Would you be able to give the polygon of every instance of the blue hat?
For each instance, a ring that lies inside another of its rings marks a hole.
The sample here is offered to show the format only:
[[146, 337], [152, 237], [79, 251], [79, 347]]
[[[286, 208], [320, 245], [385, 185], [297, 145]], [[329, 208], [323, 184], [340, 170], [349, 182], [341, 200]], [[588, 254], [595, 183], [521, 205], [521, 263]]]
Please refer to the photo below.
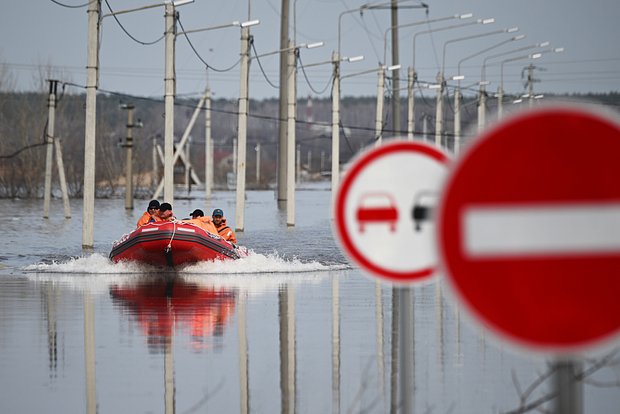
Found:
[[219, 216], [223, 217], [223, 211], [220, 209], [215, 209], [212, 214], [212, 216]]

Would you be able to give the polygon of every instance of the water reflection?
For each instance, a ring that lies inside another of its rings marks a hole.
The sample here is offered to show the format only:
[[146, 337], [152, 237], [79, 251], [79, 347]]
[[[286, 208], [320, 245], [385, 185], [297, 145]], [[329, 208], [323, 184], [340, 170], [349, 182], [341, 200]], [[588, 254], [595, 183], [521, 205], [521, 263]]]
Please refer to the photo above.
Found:
[[175, 275], [170, 275], [164, 278], [145, 278], [140, 281], [127, 285], [112, 285], [109, 290], [114, 303], [120, 306], [131, 314], [139, 325], [147, 341], [149, 350], [154, 353], [163, 353], [177, 330], [185, 330], [189, 332], [191, 344], [194, 350], [201, 351], [208, 348], [211, 337], [217, 338], [222, 336], [225, 327], [235, 310], [236, 294], [234, 290], [224, 288], [206, 287], [187, 281]]

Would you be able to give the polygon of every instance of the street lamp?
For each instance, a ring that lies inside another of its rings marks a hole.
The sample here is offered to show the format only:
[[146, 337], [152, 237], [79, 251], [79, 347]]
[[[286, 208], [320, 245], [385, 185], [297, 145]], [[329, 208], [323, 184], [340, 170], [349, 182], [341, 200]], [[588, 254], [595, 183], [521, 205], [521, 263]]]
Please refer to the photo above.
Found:
[[[426, 30], [415, 33], [413, 37], [412, 60], [412, 68], [410, 76], [413, 79], [408, 82], [412, 85], [417, 79], [417, 75], [415, 69], [416, 65], [415, 52], [417, 36], [436, 32], [454, 29], [461, 28], [478, 24], [487, 24], [494, 23], [495, 19], [493, 18], [488, 18], [486, 19], [477, 19], [479, 20], [459, 24]], [[413, 138], [413, 108], [408, 111], [411, 113], [411, 120], [408, 122], [411, 126], [407, 134]], [[468, 13], [464, 15], [461, 15], [457, 18], [463, 19], [471, 17]], [[436, 88], [437, 89], [443, 93], [443, 89], [442, 82], [440, 82], [440, 87]], [[410, 94], [414, 94], [412, 90]]]
[[436, 128], [435, 140], [437, 146], [441, 146], [441, 141], [443, 130], [443, 93], [445, 85], [445, 80], [444, 76], [445, 70], [445, 61], [447, 45], [453, 43], [490, 36], [505, 33], [511, 33], [518, 30], [518, 28], [508, 28], [459, 38], [449, 40], [444, 43], [441, 70], [438, 77], [438, 82], [440, 85], [437, 95]]
[[[433, 19], [427, 19], [414, 22], [397, 25], [392, 26], [385, 30], [383, 39], [384, 41], [383, 65], [387, 64], [387, 34], [395, 29], [414, 26], [423, 24], [427, 24], [456, 19], [467, 19], [474, 15], [470, 13], [465, 13], [467, 14], [454, 15]], [[398, 129], [399, 122], [397, 121], [400, 110], [399, 107], [398, 86], [397, 82], [393, 82], [392, 87], [394, 99], [393, 100], [394, 108], [393, 106], [394, 122], [394, 130]], [[408, 95], [411, 100], [411, 89], [408, 89], [409, 95]], [[410, 79], [408, 84], [412, 81]], [[408, 118], [408, 123], [410, 119]], [[409, 110], [411, 110], [410, 106]]]
[[[414, 35], [413, 58], [413, 62], [412, 66], [408, 68], [408, 81], [407, 85], [408, 97], [407, 133], [408, 139], [412, 141], [415, 122], [414, 119], [415, 106], [414, 85], [417, 80], [417, 75], [415, 71], [415, 37]], [[467, 19], [474, 15], [470, 13], [465, 13], [467, 14], [456, 15], [435, 19], [422, 21], [425, 23], [432, 23], [446, 20], [457, 19]], [[384, 42], [384, 48], [387, 46]]]
[[[528, 59], [532, 59], [532, 60], [541, 58], [543, 54], [550, 53], [559, 53], [564, 51], [564, 48], [549, 48], [536, 53], [531, 54], [522, 56], [515, 57], [504, 60], [500, 62], [500, 84], [498, 88], [498, 119], [501, 119], [503, 115], [503, 95], [504, 91], [503, 86], [503, 72], [504, 64], [510, 62]], [[527, 97], [529, 98], [530, 106], [532, 105], [534, 97], [532, 81], [529, 84], [529, 91]], [[530, 66], [532, 69], [534, 68]]]
[[481, 72], [481, 80], [479, 86], [478, 121], [478, 131], [482, 131], [486, 123], [486, 85], [490, 84], [486, 80], [486, 67], [488, 61], [496, 58], [513, 54], [518, 52], [541, 47], [545, 47], [549, 45], [549, 41], [530, 45], [493, 55], [487, 56], [483, 61]]
[[392, 72], [400, 69], [400, 65], [385, 66], [380, 64], [377, 71], [378, 75], [377, 94], [376, 112], [375, 127], [375, 144], [376, 146], [380, 145], [382, 141], [383, 129], [383, 112], [384, 94], [385, 72], [388, 71]]
[[[457, 75], [452, 77], [452, 80], [458, 80], [454, 96], [454, 153], [458, 154], [460, 149], [461, 131], [461, 116], [460, 112], [461, 94], [460, 81], [465, 78], [461, 74], [461, 65], [464, 61], [468, 60], [513, 41], [517, 41], [525, 38], [525, 35], [517, 35], [484, 49], [466, 57], [461, 59], [458, 63], [457, 68]], [[518, 31], [518, 28], [512, 28], [507, 30], [508, 33]]]
[[[211, 91], [208, 85], [205, 94], [205, 148], [205, 193], [206, 197], [210, 197], [212, 189], [213, 177], [213, 151], [211, 133]], [[235, 21], [220, 25], [203, 28], [184, 31], [176, 34], [178, 36], [183, 35], [187, 37], [188, 34], [219, 29], [230, 27], [241, 27], [239, 28], [250, 27], [259, 24], [259, 20], [244, 21], [246, 22]]]

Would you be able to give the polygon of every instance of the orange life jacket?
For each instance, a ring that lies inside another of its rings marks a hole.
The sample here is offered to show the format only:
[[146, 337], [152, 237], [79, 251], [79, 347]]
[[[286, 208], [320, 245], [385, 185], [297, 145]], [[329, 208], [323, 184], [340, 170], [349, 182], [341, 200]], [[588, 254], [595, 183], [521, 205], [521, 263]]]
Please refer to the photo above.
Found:
[[183, 220], [181, 221], [186, 222], [194, 224], [208, 232], [215, 235], [219, 234], [215, 226], [212, 222], [210, 217], [206, 216], [202, 216], [204, 217], [198, 217], [191, 219], [187, 220]]
[[235, 234], [226, 224], [226, 219], [222, 217], [222, 220], [219, 226], [216, 226], [218, 234], [223, 238], [228, 241], [232, 243], [237, 243], [236, 235]]

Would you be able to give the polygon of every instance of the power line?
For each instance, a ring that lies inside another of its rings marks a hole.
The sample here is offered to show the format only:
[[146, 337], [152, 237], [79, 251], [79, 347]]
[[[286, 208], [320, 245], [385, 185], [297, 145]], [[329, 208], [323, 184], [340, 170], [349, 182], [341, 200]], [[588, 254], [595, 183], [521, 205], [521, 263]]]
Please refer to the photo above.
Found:
[[156, 44], [157, 43], [164, 39], [165, 35], [163, 35], [159, 38], [151, 42], [144, 42], [139, 40], [129, 33], [126, 29], [121, 23], [117, 17], [109, 4], [108, 0], [104, 0], [107, 6], [110, 11], [112, 16], [123, 31], [127, 36], [135, 42], [139, 44], [147, 46]]
[[183, 32], [183, 34], [187, 41], [190, 47], [194, 53], [198, 58], [207, 68], [212, 70], [216, 72], [226, 72], [230, 71], [239, 64], [241, 59], [237, 60], [233, 65], [225, 69], [219, 69], [212, 66], [206, 62], [198, 52], [190, 40], [185, 30], [179, 17], [176, 18]]
[[83, 4], [77, 5], [70, 5], [62, 3], [56, 0], [49, 0], [53, 3], [63, 7], [73, 9], [82, 8], [87, 6], [93, 2], [98, 0], [91, 0], [88, 2]]
[[254, 57], [257, 61], [260, 69], [265, 79], [268, 83], [271, 86], [276, 89], [279, 89], [279, 86], [270, 81], [265, 72], [255, 48], [255, 46], [253, 40], [253, 35], [250, 40], [252, 49], [254, 53]]

